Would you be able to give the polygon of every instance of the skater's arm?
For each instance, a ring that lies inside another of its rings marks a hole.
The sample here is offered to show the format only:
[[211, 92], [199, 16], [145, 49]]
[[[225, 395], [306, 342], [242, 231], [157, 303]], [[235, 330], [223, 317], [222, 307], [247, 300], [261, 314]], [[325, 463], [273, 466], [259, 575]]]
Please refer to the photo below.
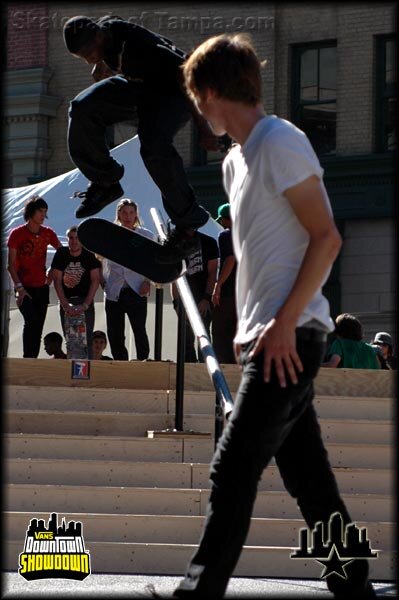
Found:
[[211, 309], [211, 300], [213, 291], [215, 286], [218, 264], [218, 258], [208, 260], [207, 267], [208, 275], [203, 297], [198, 304], [199, 313], [203, 316]]
[[8, 270], [14, 285], [16, 301], [17, 306], [21, 305], [25, 296], [31, 297], [24, 287], [22, 282], [20, 280], [17, 270], [17, 249], [9, 247], [8, 252]]
[[226, 257], [224, 262], [218, 278], [216, 283], [214, 289], [212, 296], [212, 302], [214, 306], [218, 306], [220, 300], [221, 288], [232, 272], [236, 264], [236, 260], [234, 255], [230, 255]]
[[99, 61], [101, 62], [96, 63], [91, 73], [95, 81], [98, 82], [102, 80], [112, 76], [116, 74], [108, 67], [104, 61]]
[[337, 355], [338, 354], [333, 354], [329, 359], [329, 360], [321, 364], [323, 365], [320, 366], [327, 368], [336, 368], [338, 367], [340, 362], [341, 362], [341, 356]]
[[297, 377], [296, 370], [302, 371], [303, 367], [296, 350], [295, 330], [298, 320], [302, 313], [324, 281], [325, 276], [338, 254], [342, 243], [341, 237], [335, 225], [325, 191], [318, 176], [312, 175], [300, 183], [284, 191], [284, 195], [288, 200], [298, 220], [309, 235], [309, 243], [293, 286], [287, 298], [275, 316], [264, 328], [257, 340], [252, 355], [254, 356], [264, 349], [264, 377], [266, 382], [270, 380], [271, 366], [275, 364], [278, 378], [281, 386], [286, 387], [285, 367], [292, 382], [297, 384]]

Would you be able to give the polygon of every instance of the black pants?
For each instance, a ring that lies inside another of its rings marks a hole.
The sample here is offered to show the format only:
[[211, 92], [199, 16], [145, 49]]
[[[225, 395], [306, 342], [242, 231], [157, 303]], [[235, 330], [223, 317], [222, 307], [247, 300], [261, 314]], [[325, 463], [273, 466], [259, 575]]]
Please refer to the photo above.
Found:
[[147, 306], [147, 297], [141, 297], [130, 288], [122, 288], [118, 301], [114, 301], [106, 300], [105, 305], [108, 338], [112, 355], [115, 360], [129, 360], [128, 352], [125, 346], [125, 315], [128, 316], [133, 332], [135, 341], [137, 360], [144, 360], [148, 358], [149, 354], [149, 342], [146, 330]]
[[49, 286], [45, 285], [40, 287], [25, 287], [26, 291], [32, 298], [25, 296], [22, 304], [19, 309], [22, 314], [24, 319], [23, 336], [23, 358], [37, 358], [40, 351], [41, 338], [46, 317], [49, 301]]
[[[287, 388], [281, 388], [274, 372], [269, 383], [263, 381], [263, 353], [250, 362], [247, 357], [253, 343], [244, 347], [241, 356], [243, 372], [233, 411], [217, 447], [211, 466], [211, 491], [205, 524], [198, 548], [190, 562], [185, 578], [179, 587], [194, 597], [209, 598], [222, 598], [239, 557], [248, 532], [259, 481], [265, 468], [274, 456], [286, 488], [296, 500], [307, 524], [311, 528], [320, 520], [326, 528], [331, 514], [339, 510], [346, 524], [352, 521], [340, 496], [322, 439], [320, 429], [312, 402], [313, 396], [313, 382], [324, 354], [325, 342], [297, 340], [297, 346], [304, 368], [297, 385], [287, 384]], [[357, 559], [347, 566], [348, 581], [333, 574], [326, 579], [329, 589], [336, 594], [349, 599], [362, 592], [367, 583], [368, 561]]]
[[[205, 362], [197, 340], [187, 316], [185, 318], [185, 362], [190, 363]], [[202, 320], [206, 331], [209, 337], [211, 337], [210, 330], [212, 319], [212, 309], [206, 312], [205, 316], [201, 315]], [[178, 303], [181, 302], [180, 298], [174, 300], [173, 305], [178, 315]]]
[[214, 307], [212, 313], [212, 335], [213, 345], [218, 361], [225, 364], [236, 364], [233, 346], [233, 342], [236, 331], [237, 322], [236, 305], [234, 296], [220, 297], [220, 304]]
[[180, 227], [199, 227], [205, 224], [209, 216], [203, 207], [197, 204], [192, 187], [188, 183], [182, 160], [173, 145], [173, 139], [177, 132], [186, 124], [190, 117], [190, 113], [187, 100], [178, 90], [172, 91], [147, 89], [143, 83], [130, 81], [120, 76], [114, 76], [94, 84], [79, 94], [70, 104], [69, 117], [68, 143], [70, 156], [77, 167], [89, 180], [105, 184], [120, 180], [123, 174], [123, 166], [111, 157], [106, 141], [106, 128], [116, 123], [132, 119], [137, 113], [139, 121], [138, 132], [141, 146], [140, 150], [143, 161], [149, 173], [161, 192], [165, 209], [174, 224]]

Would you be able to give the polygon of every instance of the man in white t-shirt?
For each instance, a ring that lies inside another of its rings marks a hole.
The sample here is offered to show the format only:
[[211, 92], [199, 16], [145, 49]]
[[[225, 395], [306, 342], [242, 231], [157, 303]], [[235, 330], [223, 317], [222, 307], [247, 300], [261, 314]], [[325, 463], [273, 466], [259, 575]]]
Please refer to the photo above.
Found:
[[[248, 532], [259, 481], [265, 468], [274, 456], [287, 490], [295, 498], [309, 528], [322, 521], [325, 529], [334, 514], [339, 512], [345, 524], [353, 522], [340, 496], [321, 436], [320, 429], [312, 402], [314, 394], [313, 382], [324, 356], [327, 334], [334, 326], [329, 314], [329, 305], [320, 290], [343, 243], [334, 223], [328, 197], [322, 181], [323, 170], [305, 134], [288, 121], [265, 114], [261, 101], [261, 66], [249, 39], [241, 34], [216, 36], [204, 42], [190, 56], [183, 68], [186, 90], [217, 136], [227, 134], [237, 142], [224, 161], [223, 170], [225, 188], [231, 203], [233, 243], [238, 265], [236, 287], [238, 319], [235, 347], [237, 360], [242, 367], [242, 377], [231, 416], [219, 441], [211, 466], [211, 490], [206, 519], [199, 546], [189, 564], [185, 577], [174, 593], [174, 597], [222, 598], [239, 557]], [[375, 594], [368, 580], [368, 562], [362, 558], [345, 565], [346, 579], [331, 571], [325, 582], [336, 598], [374, 598]]]

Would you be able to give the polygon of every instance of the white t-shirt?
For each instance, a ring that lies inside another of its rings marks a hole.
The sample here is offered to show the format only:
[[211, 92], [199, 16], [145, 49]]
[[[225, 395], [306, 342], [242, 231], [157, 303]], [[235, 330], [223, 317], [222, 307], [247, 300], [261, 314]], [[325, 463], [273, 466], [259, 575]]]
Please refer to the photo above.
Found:
[[[118, 301], [121, 289], [127, 285], [138, 294], [142, 284], [146, 279], [145, 277], [138, 273], [124, 267], [108, 259], [104, 258], [103, 261], [103, 276], [105, 281], [104, 292], [106, 299], [113, 301]], [[155, 240], [156, 236], [150, 230], [139, 226], [135, 228], [135, 232], [148, 238]]]
[[[253, 340], [275, 315], [288, 296], [296, 278], [309, 242], [309, 235], [298, 220], [290, 204], [282, 192], [315, 174], [322, 180], [323, 172], [316, 155], [306, 135], [291, 123], [274, 115], [259, 119], [243, 146], [234, 146], [225, 159], [223, 165], [224, 185], [230, 200], [231, 208], [233, 243], [238, 265], [237, 269], [236, 290], [238, 325], [235, 341], [242, 344]], [[322, 329], [331, 331], [335, 328], [329, 312], [329, 304], [319, 289], [298, 320], [297, 327], [315, 319]], [[323, 286], [329, 274], [330, 268], [324, 277]]]

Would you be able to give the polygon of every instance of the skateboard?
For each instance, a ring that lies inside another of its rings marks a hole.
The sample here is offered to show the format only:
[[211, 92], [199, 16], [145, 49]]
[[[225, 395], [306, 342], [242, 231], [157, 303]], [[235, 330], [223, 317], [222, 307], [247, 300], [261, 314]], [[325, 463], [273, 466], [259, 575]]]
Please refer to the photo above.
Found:
[[65, 313], [64, 317], [65, 335], [66, 341], [67, 355], [67, 359], [88, 359], [88, 350], [85, 314], [83, 313], [78, 315], [69, 316]]
[[85, 248], [142, 275], [155, 283], [163, 284], [173, 282], [183, 274], [183, 261], [171, 264], [162, 264], [157, 262], [157, 254], [162, 245], [134, 231], [100, 218], [88, 218], [78, 226], [78, 238]]

